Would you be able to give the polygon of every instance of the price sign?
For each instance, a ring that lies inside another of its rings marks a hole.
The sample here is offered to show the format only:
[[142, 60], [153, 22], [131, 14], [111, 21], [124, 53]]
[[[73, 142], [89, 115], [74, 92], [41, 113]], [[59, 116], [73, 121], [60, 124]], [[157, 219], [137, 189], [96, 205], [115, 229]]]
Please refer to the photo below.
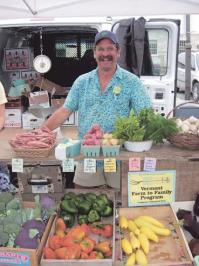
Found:
[[96, 173], [96, 159], [86, 158], [84, 160], [84, 172], [91, 173]]
[[13, 158], [12, 161], [12, 172], [18, 172], [23, 173], [23, 159], [19, 158]]
[[62, 164], [63, 172], [74, 172], [74, 159], [73, 158], [69, 158], [64, 160], [63, 159]]
[[141, 161], [139, 157], [131, 157], [133, 158], [129, 158], [129, 171], [140, 171], [141, 167]]
[[170, 170], [166, 171], [144, 172], [128, 172], [128, 205], [131, 206], [156, 205], [164, 205], [169, 203], [175, 201], [175, 190], [176, 174], [176, 170]]
[[104, 172], [116, 172], [116, 159], [114, 158], [105, 158], [104, 161]]
[[144, 171], [155, 171], [156, 169], [156, 158], [154, 158], [146, 157], [144, 161]]
[[30, 254], [26, 252], [21, 252], [7, 251], [4, 250], [0, 251], [0, 265], [5, 265], [20, 266], [18, 265], [25, 266], [30, 266], [31, 264], [30, 258]]

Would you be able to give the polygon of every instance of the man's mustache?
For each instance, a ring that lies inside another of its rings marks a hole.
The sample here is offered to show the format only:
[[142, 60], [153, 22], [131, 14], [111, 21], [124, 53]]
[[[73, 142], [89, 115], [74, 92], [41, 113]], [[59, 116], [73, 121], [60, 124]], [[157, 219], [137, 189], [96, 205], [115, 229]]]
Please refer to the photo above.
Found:
[[99, 61], [108, 61], [106, 60], [111, 61], [113, 60], [113, 57], [110, 55], [106, 55], [108, 56], [101, 56], [99, 57]]

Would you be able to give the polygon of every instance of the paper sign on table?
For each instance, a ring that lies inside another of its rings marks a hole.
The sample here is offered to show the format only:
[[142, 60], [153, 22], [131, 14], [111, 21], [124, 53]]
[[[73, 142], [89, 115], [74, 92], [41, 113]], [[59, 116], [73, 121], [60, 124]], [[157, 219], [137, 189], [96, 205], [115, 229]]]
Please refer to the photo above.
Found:
[[104, 161], [104, 172], [116, 172], [116, 159], [114, 158], [105, 158]]
[[12, 172], [16, 172], [23, 173], [23, 159], [19, 158], [13, 158], [12, 161]]
[[130, 158], [129, 159], [129, 171], [140, 171], [141, 167], [141, 162], [140, 157], [132, 157]]
[[133, 206], [154, 205], [164, 205], [169, 203], [175, 201], [175, 190], [176, 174], [176, 170], [169, 170], [165, 171], [145, 172], [128, 172], [128, 206]]
[[85, 158], [84, 161], [84, 172], [91, 173], [96, 173], [96, 159], [89, 158]]
[[154, 158], [146, 157], [144, 160], [144, 171], [155, 171], [156, 169], [156, 160], [157, 162], [156, 158]]
[[74, 172], [74, 159], [72, 158], [68, 158], [64, 160], [63, 159], [62, 164], [63, 172]]
[[21, 265], [22, 266], [30, 266], [31, 264], [30, 258], [28, 253], [26, 252], [21, 252], [3, 251], [4, 250], [0, 251], [0, 265], [17, 266]]

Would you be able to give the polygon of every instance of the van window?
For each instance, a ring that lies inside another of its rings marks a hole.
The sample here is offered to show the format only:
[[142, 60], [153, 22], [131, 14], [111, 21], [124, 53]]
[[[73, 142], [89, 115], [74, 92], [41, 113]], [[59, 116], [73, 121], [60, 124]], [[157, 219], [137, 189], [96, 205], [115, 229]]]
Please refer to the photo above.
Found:
[[56, 57], [58, 58], [62, 57], [63, 58], [70, 58], [81, 59], [87, 50], [89, 50], [93, 48], [93, 44], [94, 44], [93, 40], [94, 39], [89, 36], [85, 37], [78, 35], [67, 35], [63, 37], [65, 38], [59, 38], [55, 39], [55, 43]]
[[148, 33], [149, 41], [149, 46], [153, 63], [153, 69], [154, 67], [153, 74], [156, 75], [166, 75], [168, 62], [168, 40], [169, 36], [168, 35], [168, 31], [164, 29], [147, 29]]

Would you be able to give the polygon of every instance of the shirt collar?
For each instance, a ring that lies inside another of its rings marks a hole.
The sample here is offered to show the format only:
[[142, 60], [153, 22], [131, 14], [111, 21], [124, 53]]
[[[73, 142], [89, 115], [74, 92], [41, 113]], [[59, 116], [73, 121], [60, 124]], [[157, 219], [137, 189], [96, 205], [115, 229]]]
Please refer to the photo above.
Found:
[[[120, 79], [121, 81], [122, 77], [122, 73], [121, 68], [117, 63], [117, 67], [116, 72], [115, 72], [113, 77], [116, 79]], [[97, 77], [98, 73], [97, 75], [98, 67], [92, 71], [91, 74], [90, 78], [96, 80], [97, 80]]]

